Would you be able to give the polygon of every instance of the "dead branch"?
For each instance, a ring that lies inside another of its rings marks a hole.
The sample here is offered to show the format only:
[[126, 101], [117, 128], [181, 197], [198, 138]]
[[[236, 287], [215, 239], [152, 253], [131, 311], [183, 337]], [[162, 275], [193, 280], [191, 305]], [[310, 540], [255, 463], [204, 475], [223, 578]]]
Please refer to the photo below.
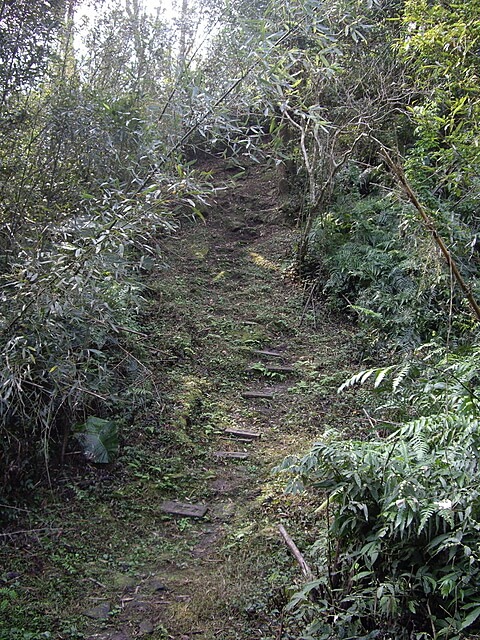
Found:
[[472, 293], [470, 288], [463, 278], [444, 241], [439, 234], [436, 228], [433, 220], [428, 214], [425, 208], [420, 202], [408, 181], [402, 169], [391, 157], [383, 145], [380, 154], [381, 154], [394, 174], [404, 191], [410, 201], [419, 213], [426, 228], [430, 233], [445, 259], [458, 284], [463, 291], [477, 320], [480, 321], [480, 307]]
[[313, 574], [301, 553], [290, 536], [289, 535], [283, 525], [279, 525], [278, 527], [281, 535], [292, 554], [300, 566], [300, 567], [305, 578], [310, 582], [313, 578]]

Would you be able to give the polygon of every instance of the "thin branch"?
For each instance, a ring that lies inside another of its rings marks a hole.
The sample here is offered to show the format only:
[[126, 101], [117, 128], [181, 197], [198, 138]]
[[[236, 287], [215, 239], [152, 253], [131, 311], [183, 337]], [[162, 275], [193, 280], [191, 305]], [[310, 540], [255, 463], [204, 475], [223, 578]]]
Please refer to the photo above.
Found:
[[456, 263], [453, 258], [444, 241], [436, 229], [434, 221], [428, 214], [425, 208], [420, 202], [408, 181], [401, 166], [396, 163], [389, 154], [386, 148], [382, 145], [380, 154], [385, 160], [397, 179], [404, 191], [410, 201], [417, 210], [425, 226], [430, 233], [444, 257], [459, 286], [463, 291], [477, 320], [480, 321], [480, 307], [470, 289], [461, 274]]
[[158, 165], [149, 172], [146, 177], [137, 188], [134, 193], [135, 196], [142, 191], [156, 172], [160, 166], [164, 165], [167, 161], [199, 127], [202, 124], [213, 114], [215, 110], [250, 74], [272, 51], [289, 37], [298, 31], [307, 18], [305, 15], [302, 20], [293, 27], [290, 28], [272, 44], [271, 48], [263, 58], [259, 58], [253, 62], [239, 78], [232, 83], [204, 114], [203, 116], [198, 119], [166, 154], [159, 162]]
[[30, 511], [30, 510], [23, 508], [13, 506], [5, 504], [0, 504], [0, 509], [4, 508], [13, 510], [25, 512], [29, 513]]
[[31, 534], [43, 532], [61, 532], [74, 530], [71, 528], [68, 529], [62, 528], [42, 527], [44, 528], [39, 528], [27, 530], [20, 530], [12, 532], [0, 533], [0, 537], [6, 538], [8, 537], [26, 534]]

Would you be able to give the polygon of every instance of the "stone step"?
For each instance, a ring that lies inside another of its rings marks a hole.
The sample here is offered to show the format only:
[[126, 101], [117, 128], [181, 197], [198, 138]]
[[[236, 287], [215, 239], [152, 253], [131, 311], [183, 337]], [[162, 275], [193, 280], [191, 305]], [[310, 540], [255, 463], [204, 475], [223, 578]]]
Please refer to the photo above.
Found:
[[269, 358], [283, 358], [284, 354], [274, 350], [254, 350], [252, 353], [255, 355], [264, 357]]
[[[262, 366], [267, 373], [272, 373], [289, 374], [295, 372], [295, 368], [291, 365], [279, 365], [267, 364]], [[261, 369], [253, 365], [247, 369], [248, 372], [252, 372], [259, 371], [261, 374]]]
[[234, 429], [225, 429], [224, 434], [229, 437], [236, 438], [249, 441], [259, 439], [261, 436], [261, 434], [257, 432], [252, 432]]
[[225, 459], [236, 459], [243, 460], [248, 458], [249, 454], [245, 452], [231, 451], [217, 451], [213, 454], [218, 458]]
[[208, 509], [207, 505], [197, 504], [191, 504], [174, 501], [164, 501], [161, 506], [161, 510], [166, 513], [179, 516], [186, 517], [200, 518], [204, 517]]
[[242, 393], [242, 397], [246, 399], [257, 398], [273, 399], [274, 395], [273, 391], [269, 390], [258, 390], [256, 391], [250, 391], [244, 392]]

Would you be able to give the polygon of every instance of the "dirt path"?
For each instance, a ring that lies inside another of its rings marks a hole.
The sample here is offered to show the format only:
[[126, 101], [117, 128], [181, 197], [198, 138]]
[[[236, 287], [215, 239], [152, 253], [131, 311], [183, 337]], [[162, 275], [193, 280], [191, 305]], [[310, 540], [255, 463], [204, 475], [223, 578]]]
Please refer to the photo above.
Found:
[[[241, 640], [289, 638], [287, 624], [282, 622], [282, 609], [287, 601], [286, 588], [299, 578], [299, 571], [280, 538], [277, 525], [283, 522], [301, 548], [306, 549], [320, 527], [306, 498], [283, 495], [284, 479], [272, 476], [271, 469], [288, 454], [304, 451], [328, 427], [353, 428], [362, 421], [335, 391], [351, 370], [351, 336], [348, 328], [332, 320], [318, 307], [305, 309], [306, 293], [287, 275], [297, 232], [284, 224], [278, 207], [276, 182], [268, 172], [252, 165], [233, 183], [229, 170], [213, 165], [214, 184], [224, 186], [206, 222], [189, 225], [164, 242], [163, 267], [152, 273], [148, 280], [149, 310], [142, 329], [151, 335], [145, 350], [149, 365], [139, 368], [139, 384], [149, 399], [125, 429], [122, 455], [116, 467], [100, 476], [97, 469], [80, 482], [70, 481], [48, 512], [48, 521], [58, 534], [28, 536], [20, 547], [20, 557], [7, 568], [22, 597], [33, 598], [31, 627], [45, 630], [53, 637], [124, 640], [147, 635], [156, 639]], [[161, 508], [166, 500], [207, 507], [206, 516], [195, 518], [170, 515]], [[225, 430], [254, 432], [259, 438], [229, 438]], [[266, 398], [244, 397], [251, 392], [265, 392]], [[30, 553], [38, 566], [25, 568]]]
[[[205, 225], [195, 225], [184, 230], [167, 249], [167, 268], [159, 284], [160, 318], [174, 312], [176, 319], [173, 341], [183, 335], [187, 357], [177, 365], [174, 377], [181, 388], [196, 398], [187, 417], [187, 432], [205, 447], [195, 466], [204, 481], [186, 490], [172, 491], [170, 498], [208, 505], [209, 511], [203, 521], [181, 521], [191, 537], [188, 552], [160, 569], [169, 591], [181, 599], [169, 604], [161, 619], [172, 638], [231, 639], [278, 638], [286, 588], [300, 573], [279, 538], [277, 527], [281, 521], [294, 528], [296, 536], [309, 537], [304, 530], [310, 516], [301, 513], [301, 500], [283, 497], [283, 482], [272, 480], [271, 468], [289, 454], [304, 450], [326, 426], [338, 424], [348, 412], [334, 394], [345, 373], [350, 337], [347, 328], [332, 325], [320, 308], [304, 310], [308, 296], [303, 287], [288, 277], [297, 232], [285, 224], [279, 208], [276, 181], [270, 174], [252, 165], [233, 184], [228, 171], [213, 165], [214, 183], [229, 185], [220, 193]], [[224, 429], [251, 432], [261, 437], [248, 441], [225, 437]], [[224, 458], [231, 452], [247, 455], [244, 460]], [[273, 397], [257, 398], [244, 396], [251, 392]]]

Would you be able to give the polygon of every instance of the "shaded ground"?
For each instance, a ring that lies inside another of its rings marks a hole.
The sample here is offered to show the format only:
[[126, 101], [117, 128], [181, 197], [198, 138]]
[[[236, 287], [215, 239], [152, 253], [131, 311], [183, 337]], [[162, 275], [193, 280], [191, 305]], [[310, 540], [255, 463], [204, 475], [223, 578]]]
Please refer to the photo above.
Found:
[[[1, 560], [0, 610], [7, 610], [5, 626], [19, 626], [19, 633], [8, 638], [81, 637], [116, 640], [147, 636], [159, 639], [240, 640], [293, 638], [281, 612], [287, 600], [286, 588], [301, 576], [278, 533], [278, 524], [283, 522], [302, 550], [307, 548], [322, 524], [313, 513], [312, 498], [283, 495], [284, 479], [272, 476], [271, 469], [288, 454], [303, 451], [330, 425], [353, 432], [362, 428], [362, 418], [335, 390], [354, 368], [350, 329], [308, 303], [308, 289], [293, 280], [289, 267], [297, 232], [282, 222], [275, 181], [268, 171], [251, 165], [234, 182], [229, 171], [214, 163], [211, 167], [216, 186], [223, 186], [205, 224], [197, 223], [164, 240], [162, 262], [149, 274], [145, 292], [149, 297], [142, 330], [150, 336], [144, 345], [145, 360], [138, 359], [137, 393], [145, 393], [145, 403], [124, 426], [121, 459], [108, 471], [91, 468], [79, 481], [66, 474], [61, 488], [19, 518], [20, 532], [6, 538]], [[197, 519], [170, 516], [160, 509], [164, 499], [209, 506], [205, 517]], [[261, 433], [261, 438], [250, 442], [225, 438], [225, 428]], [[247, 399], [241, 395], [248, 390], [269, 390], [273, 399]], [[267, 365], [292, 364], [294, 371], [286, 374], [269, 371]], [[245, 461], [218, 457], [217, 452], [247, 452]], [[276, 355], [260, 355], [257, 350], [275, 351]]]

